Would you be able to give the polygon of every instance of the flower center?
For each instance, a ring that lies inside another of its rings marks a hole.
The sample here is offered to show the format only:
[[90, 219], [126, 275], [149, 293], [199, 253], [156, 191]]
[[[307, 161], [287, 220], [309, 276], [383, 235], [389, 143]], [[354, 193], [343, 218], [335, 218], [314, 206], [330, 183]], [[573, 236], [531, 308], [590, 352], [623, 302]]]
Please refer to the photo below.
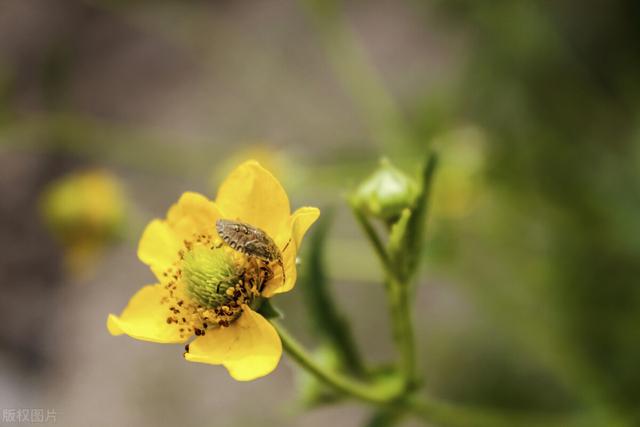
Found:
[[167, 294], [161, 302], [168, 306], [167, 324], [175, 324], [183, 338], [194, 335], [204, 335], [208, 328], [221, 326], [226, 327], [241, 315], [243, 304], [251, 305], [260, 295], [261, 289], [269, 277], [261, 261], [242, 254], [223, 244], [219, 238], [204, 234], [184, 241], [184, 247], [179, 252], [177, 261], [163, 273]]
[[233, 257], [223, 248], [210, 248], [198, 245], [184, 255], [183, 262], [182, 274], [186, 287], [186, 291], [192, 298], [203, 306], [209, 308], [215, 308], [230, 302], [233, 298], [233, 287], [241, 282], [241, 267], [234, 263]]

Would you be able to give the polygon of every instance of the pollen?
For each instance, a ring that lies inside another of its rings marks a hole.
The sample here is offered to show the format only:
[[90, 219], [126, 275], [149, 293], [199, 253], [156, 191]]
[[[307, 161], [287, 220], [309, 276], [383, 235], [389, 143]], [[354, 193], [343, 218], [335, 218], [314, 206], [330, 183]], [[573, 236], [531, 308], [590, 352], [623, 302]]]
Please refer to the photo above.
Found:
[[184, 338], [194, 335], [199, 336], [205, 335], [208, 329], [218, 327], [227, 327], [240, 316], [243, 304], [250, 304], [260, 295], [260, 291], [268, 278], [268, 274], [261, 262], [238, 252], [223, 244], [219, 238], [204, 234], [199, 234], [190, 239], [184, 241], [175, 263], [164, 272], [166, 295], [162, 300], [167, 309], [166, 323], [179, 328], [180, 335]]

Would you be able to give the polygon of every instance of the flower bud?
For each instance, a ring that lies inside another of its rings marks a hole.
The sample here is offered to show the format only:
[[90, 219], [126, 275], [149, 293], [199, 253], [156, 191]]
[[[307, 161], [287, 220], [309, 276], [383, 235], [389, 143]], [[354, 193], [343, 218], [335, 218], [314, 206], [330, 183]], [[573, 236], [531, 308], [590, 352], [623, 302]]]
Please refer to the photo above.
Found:
[[385, 158], [383, 158], [377, 170], [364, 181], [360, 185], [356, 191], [354, 199], [355, 206], [365, 214], [381, 219], [387, 222], [394, 222], [400, 215], [404, 209], [412, 207], [418, 192], [418, 187], [415, 181], [393, 165]]
[[441, 161], [437, 179], [433, 189], [433, 215], [438, 218], [460, 219], [470, 214], [478, 207], [483, 193], [485, 161], [486, 137], [482, 129], [472, 126], [468, 126], [450, 131], [436, 138], [433, 143], [438, 149]]

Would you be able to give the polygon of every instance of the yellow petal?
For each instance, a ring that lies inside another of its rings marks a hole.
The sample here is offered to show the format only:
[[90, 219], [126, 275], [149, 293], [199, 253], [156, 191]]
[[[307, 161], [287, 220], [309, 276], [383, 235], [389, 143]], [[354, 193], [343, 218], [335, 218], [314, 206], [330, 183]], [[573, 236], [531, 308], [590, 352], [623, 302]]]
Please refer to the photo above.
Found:
[[110, 313], [107, 322], [107, 328], [112, 335], [118, 335], [125, 334], [140, 340], [162, 343], [182, 343], [189, 337], [181, 338], [178, 325], [166, 323], [169, 312], [166, 305], [161, 304], [161, 300], [166, 291], [162, 285], [147, 285], [141, 289], [133, 296], [119, 317]]
[[275, 369], [281, 357], [282, 347], [280, 339], [274, 328], [264, 317], [253, 311], [247, 306], [243, 304], [243, 314], [228, 327], [207, 330], [206, 335], [198, 338], [189, 345], [189, 351], [185, 354], [185, 358], [190, 361], [217, 365], [221, 364], [225, 366], [232, 377], [239, 381], [249, 381], [267, 375]]
[[215, 238], [215, 222], [221, 216], [218, 209], [215, 204], [204, 196], [200, 194], [192, 192], [185, 192], [180, 198], [178, 202], [171, 207], [167, 215], [167, 222], [170, 228], [174, 231], [181, 241], [185, 239], [192, 239], [194, 234], [200, 234], [204, 233], [213, 235]]
[[152, 270], [159, 279], [162, 277], [162, 272], [172, 265], [177, 258], [178, 252], [182, 246], [182, 242], [166, 223], [160, 220], [153, 220], [146, 228], [139, 243], [138, 250], [138, 256], [141, 261], [150, 266]]
[[297, 279], [296, 260], [296, 253], [295, 242], [292, 240], [282, 255], [286, 279], [284, 283], [282, 281], [282, 273], [280, 267], [278, 266], [273, 269], [274, 276], [265, 286], [262, 292], [262, 296], [269, 298], [278, 293], [287, 292], [293, 288]]
[[283, 262], [286, 273], [286, 280], [283, 284], [278, 274], [266, 285], [263, 294], [266, 297], [270, 297], [276, 294], [290, 291], [294, 287], [297, 277], [296, 260], [298, 249], [306, 232], [309, 228], [318, 218], [320, 214], [319, 209], [312, 207], [303, 207], [296, 210], [290, 219], [291, 236], [291, 240], [283, 254]]
[[255, 161], [249, 161], [242, 164], [233, 171], [229, 175], [220, 187], [216, 200], [216, 204], [227, 219], [236, 220], [246, 222], [263, 230], [274, 239], [279, 235], [286, 232], [287, 224], [290, 214], [290, 208], [288, 198], [284, 190], [276, 178], [269, 172], [263, 168]]
[[304, 236], [310, 227], [320, 216], [320, 212], [318, 208], [312, 207], [303, 207], [296, 210], [291, 217], [290, 221], [291, 223], [291, 235], [296, 244], [296, 248], [300, 247]]

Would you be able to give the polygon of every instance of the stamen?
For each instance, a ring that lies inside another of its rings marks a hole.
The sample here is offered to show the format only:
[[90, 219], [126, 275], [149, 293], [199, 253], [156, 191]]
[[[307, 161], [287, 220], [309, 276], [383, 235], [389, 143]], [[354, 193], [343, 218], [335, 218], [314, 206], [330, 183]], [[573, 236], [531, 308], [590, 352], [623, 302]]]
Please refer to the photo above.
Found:
[[242, 304], [250, 304], [259, 295], [259, 291], [272, 274], [267, 265], [260, 261], [244, 255], [222, 244], [221, 240], [206, 234], [197, 234], [190, 240], [184, 239], [183, 246], [178, 253], [178, 260], [164, 272], [166, 294], [160, 302], [167, 305], [167, 324], [177, 327], [181, 337], [186, 338], [192, 335], [201, 336], [206, 334], [207, 329], [218, 327], [227, 327], [238, 318], [242, 311]]

